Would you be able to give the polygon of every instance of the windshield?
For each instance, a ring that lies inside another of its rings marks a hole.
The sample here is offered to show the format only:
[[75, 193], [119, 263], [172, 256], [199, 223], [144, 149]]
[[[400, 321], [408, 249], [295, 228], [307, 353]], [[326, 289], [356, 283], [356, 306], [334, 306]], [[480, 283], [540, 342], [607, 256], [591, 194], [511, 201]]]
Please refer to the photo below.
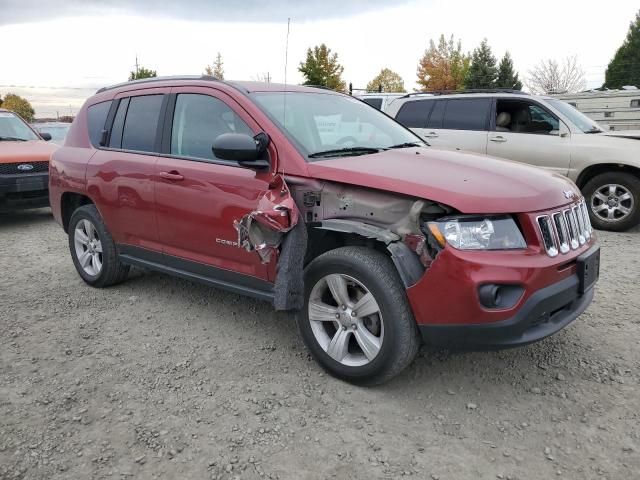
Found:
[[271, 118], [284, 130], [288, 137], [294, 141], [300, 151], [311, 161], [315, 158], [327, 158], [336, 156], [359, 155], [374, 153], [384, 149], [416, 145], [425, 145], [421, 139], [381, 112], [357, 99], [340, 95], [322, 93], [282, 92], [252, 94], [256, 101]]
[[27, 124], [14, 114], [9, 112], [0, 112], [0, 141], [17, 141], [36, 140], [40, 138], [29, 128]]
[[574, 107], [563, 101], [555, 99], [551, 99], [546, 101], [553, 107], [565, 116], [578, 128], [585, 133], [601, 132], [604, 131], [599, 124], [579, 111]]
[[41, 133], [50, 133], [53, 142], [63, 142], [69, 129], [70, 123], [65, 125], [55, 125], [37, 126], [36, 124], [36, 129]]

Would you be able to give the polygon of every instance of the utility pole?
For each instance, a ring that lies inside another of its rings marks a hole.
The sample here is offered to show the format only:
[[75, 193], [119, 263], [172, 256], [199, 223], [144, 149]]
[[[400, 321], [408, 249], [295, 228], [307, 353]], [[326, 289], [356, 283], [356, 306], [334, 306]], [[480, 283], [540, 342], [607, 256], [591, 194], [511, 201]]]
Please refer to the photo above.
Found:
[[139, 69], [138, 58], [136, 53], [135, 60], [136, 77], [136, 80], [138, 77]]

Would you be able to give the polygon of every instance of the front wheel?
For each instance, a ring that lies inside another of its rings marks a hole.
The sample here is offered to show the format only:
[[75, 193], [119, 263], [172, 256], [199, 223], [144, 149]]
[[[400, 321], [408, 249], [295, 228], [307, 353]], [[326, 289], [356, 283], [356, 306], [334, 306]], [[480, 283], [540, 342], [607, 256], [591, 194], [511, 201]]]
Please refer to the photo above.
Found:
[[311, 262], [305, 273], [305, 303], [297, 318], [300, 331], [304, 341], [313, 356], [328, 372], [337, 377], [356, 384], [371, 385], [383, 383], [396, 375], [410, 364], [418, 352], [420, 340], [415, 321], [409, 306], [404, 287], [393, 264], [388, 257], [381, 253], [364, 247], [344, 247], [325, 253]]
[[634, 175], [624, 172], [608, 172], [596, 176], [586, 183], [583, 189], [584, 196], [589, 208], [590, 219], [593, 226], [599, 230], [624, 231], [640, 224], [640, 179]]

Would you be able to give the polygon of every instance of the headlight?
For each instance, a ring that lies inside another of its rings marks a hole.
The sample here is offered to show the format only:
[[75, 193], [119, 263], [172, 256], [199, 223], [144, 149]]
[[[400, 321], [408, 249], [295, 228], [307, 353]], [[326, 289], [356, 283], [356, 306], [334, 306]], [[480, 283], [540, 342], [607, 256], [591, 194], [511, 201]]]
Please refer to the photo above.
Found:
[[441, 246], [444, 247], [445, 242], [457, 249], [464, 250], [501, 250], [526, 248], [525, 240], [512, 217], [475, 217], [464, 217], [446, 218], [436, 222], [428, 222], [428, 228]]

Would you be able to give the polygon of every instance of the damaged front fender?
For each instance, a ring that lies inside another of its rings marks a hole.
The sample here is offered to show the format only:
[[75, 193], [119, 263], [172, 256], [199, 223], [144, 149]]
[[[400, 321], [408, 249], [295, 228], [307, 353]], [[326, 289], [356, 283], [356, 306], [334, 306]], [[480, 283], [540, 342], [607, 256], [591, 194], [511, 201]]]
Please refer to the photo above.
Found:
[[287, 185], [279, 174], [271, 184], [270, 189], [265, 192], [258, 202], [257, 209], [244, 216], [239, 220], [234, 221], [234, 227], [238, 233], [238, 245], [250, 252], [255, 251], [260, 257], [262, 263], [268, 263], [274, 253], [280, 245], [284, 234], [290, 231], [298, 223], [299, 213]]

